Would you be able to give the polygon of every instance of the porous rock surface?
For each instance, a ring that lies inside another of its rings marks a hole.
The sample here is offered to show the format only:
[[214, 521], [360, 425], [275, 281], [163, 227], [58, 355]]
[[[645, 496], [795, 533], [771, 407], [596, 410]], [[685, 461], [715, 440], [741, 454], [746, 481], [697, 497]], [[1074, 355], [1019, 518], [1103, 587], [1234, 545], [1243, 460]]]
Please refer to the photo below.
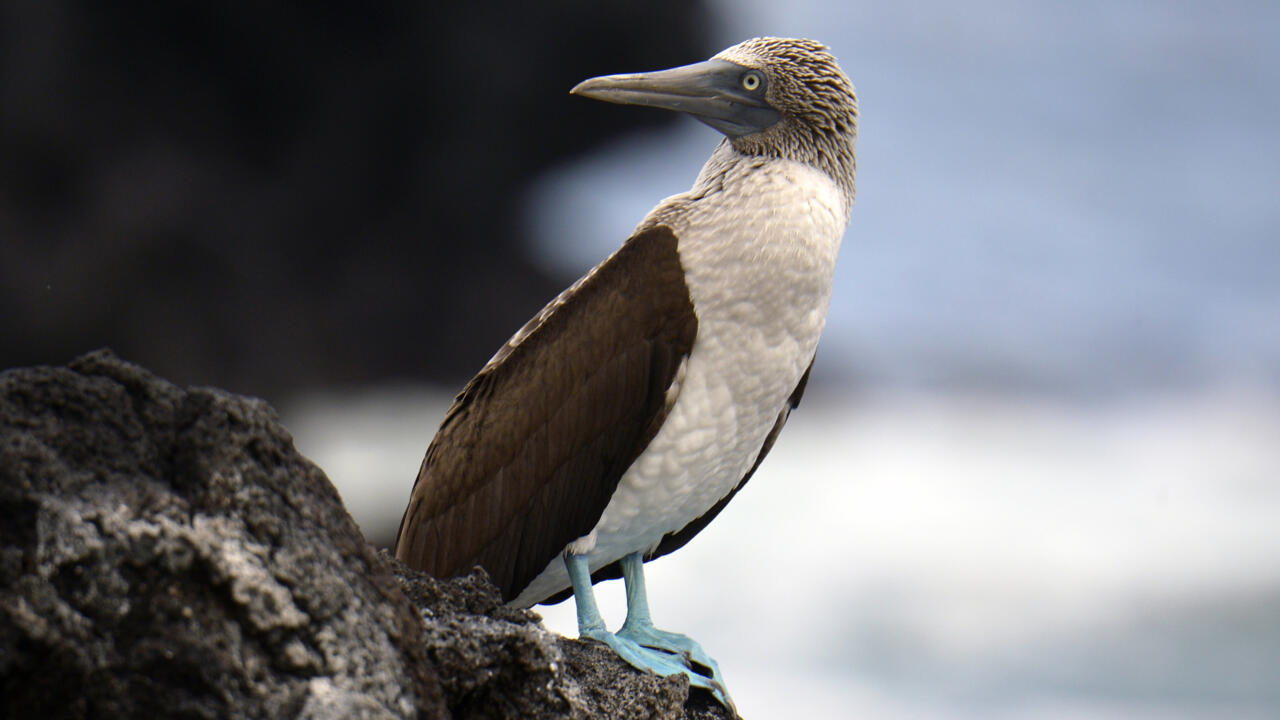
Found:
[[445, 582], [414, 571], [369, 547], [322, 471], [299, 454], [267, 403], [209, 388], [184, 389], [100, 350], [62, 367], [24, 368], [0, 372], [0, 718], [488, 718], [725, 718], [730, 714], [681, 678], [659, 678], [633, 670], [601, 645], [563, 638], [544, 629], [534, 613], [506, 608], [482, 571]]
[[383, 563], [368, 546], [322, 472], [296, 452], [266, 403], [211, 389], [183, 390], [103, 351], [81, 357], [66, 367], [37, 367], [0, 373], [0, 599], [0, 717], [374, 718], [445, 717], [439, 686], [417, 643], [421, 624]]
[[479, 567], [469, 575], [444, 581], [410, 569], [389, 557], [403, 588], [425, 618], [424, 646], [441, 679], [446, 702], [457, 718], [636, 718], [699, 720], [727, 719], [733, 716], [702, 690], [691, 691], [684, 677], [663, 678], [638, 672], [601, 644], [566, 638], [544, 629], [536, 612], [504, 607], [498, 590]]

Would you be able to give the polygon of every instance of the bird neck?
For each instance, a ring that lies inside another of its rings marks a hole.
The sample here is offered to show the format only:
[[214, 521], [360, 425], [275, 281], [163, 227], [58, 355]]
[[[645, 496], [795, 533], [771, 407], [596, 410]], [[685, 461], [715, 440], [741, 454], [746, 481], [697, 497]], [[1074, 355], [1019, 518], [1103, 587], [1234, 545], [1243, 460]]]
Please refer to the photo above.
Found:
[[696, 208], [722, 200], [722, 193], [736, 194], [743, 172], [751, 172], [771, 162], [782, 161], [801, 163], [828, 177], [838, 190], [841, 207], [836, 211], [842, 228], [848, 223], [854, 200], [854, 179], [855, 163], [852, 152], [800, 156], [795, 154], [767, 153], [746, 154], [739, 149], [736, 142], [724, 139], [704, 165], [690, 190], [667, 198], [650, 211], [637, 227], [637, 233], [657, 225], [667, 225], [678, 229], [683, 227]]
[[725, 140], [721, 147], [730, 146], [735, 153], [745, 156], [777, 157], [803, 163], [824, 172], [838, 185], [844, 197], [846, 213], [851, 212], [856, 197], [856, 115], [849, 127], [838, 131], [818, 131], [800, 123], [784, 122], [764, 133]]

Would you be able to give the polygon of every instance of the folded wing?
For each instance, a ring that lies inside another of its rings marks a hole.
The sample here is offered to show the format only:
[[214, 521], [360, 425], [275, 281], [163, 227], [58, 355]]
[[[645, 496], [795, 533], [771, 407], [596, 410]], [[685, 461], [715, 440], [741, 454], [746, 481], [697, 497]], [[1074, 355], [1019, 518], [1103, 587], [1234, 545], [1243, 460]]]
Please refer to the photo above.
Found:
[[608, 503], [623, 473], [654, 437], [673, 399], [666, 392], [695, 341], [697, 322], [678, 255], [676, 237], [667, 226], [655, 226], [633, 235], [616, 253], [556, 299], [520, 330], [458, 395], [424, 458], [396, 539], [395, 556], [411, 566], [440, 577], [454, 576], [479, 565], [485, 568], [510, 601], [572, 541], [590, 532]]

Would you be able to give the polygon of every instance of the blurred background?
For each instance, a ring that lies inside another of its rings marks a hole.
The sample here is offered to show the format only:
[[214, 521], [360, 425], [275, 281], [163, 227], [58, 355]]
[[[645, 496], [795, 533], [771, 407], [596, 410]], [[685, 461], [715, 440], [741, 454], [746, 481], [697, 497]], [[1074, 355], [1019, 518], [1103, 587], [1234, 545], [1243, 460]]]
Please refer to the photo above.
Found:
[[[1280, 5], [1262, 2], [838, 2], [832, 0], [585, 3], [389, 4], [0, 0], [0, 366], [57, 363], [104, 344], [180, 384], [207, 384], [265, 397], [279, 408], [299, 447], [326, 470], [372, 541], [390, 542], [423, 452], [453, 393], [542, 303], [613, 250], [657, 199], [687, 189], [718, 137], [691, 119], [567, 97], [581, 78], [690, 63], [755, 34], [807, 36], [829, 43], [860, 92], [859, 198], [841, 256], [831, 317], [806, 399], [756, 479], [693, 544], [649, 566], [651, 599], [658, 625], [695, 634], [720, 662], [745, 717], [1250, 719], [1280, 717], [1280, 42]], [[606, 619], [623, 618], [620, 583], [600, 588]], [[572, 603], [544, 609], [550, 626], [573, 635]]]

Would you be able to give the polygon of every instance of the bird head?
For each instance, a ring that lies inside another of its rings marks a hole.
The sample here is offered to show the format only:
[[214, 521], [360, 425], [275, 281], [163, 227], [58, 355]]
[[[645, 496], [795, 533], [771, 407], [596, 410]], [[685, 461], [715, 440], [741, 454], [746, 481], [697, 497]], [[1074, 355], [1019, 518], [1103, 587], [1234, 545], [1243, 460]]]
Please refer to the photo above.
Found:
[[574, 94], [614, 103], [655, 107], [687, 113], [724, 134], [739, 153], [789, 158], [824, 168], [839, 181], [851, 184], [855, 167], [858, 103], [854, 87], [826, 46], [808, 39], [755, 38], [723, 50], [707, 61], [655, 72], [601, 76], [585, 80], [570, 91]]

